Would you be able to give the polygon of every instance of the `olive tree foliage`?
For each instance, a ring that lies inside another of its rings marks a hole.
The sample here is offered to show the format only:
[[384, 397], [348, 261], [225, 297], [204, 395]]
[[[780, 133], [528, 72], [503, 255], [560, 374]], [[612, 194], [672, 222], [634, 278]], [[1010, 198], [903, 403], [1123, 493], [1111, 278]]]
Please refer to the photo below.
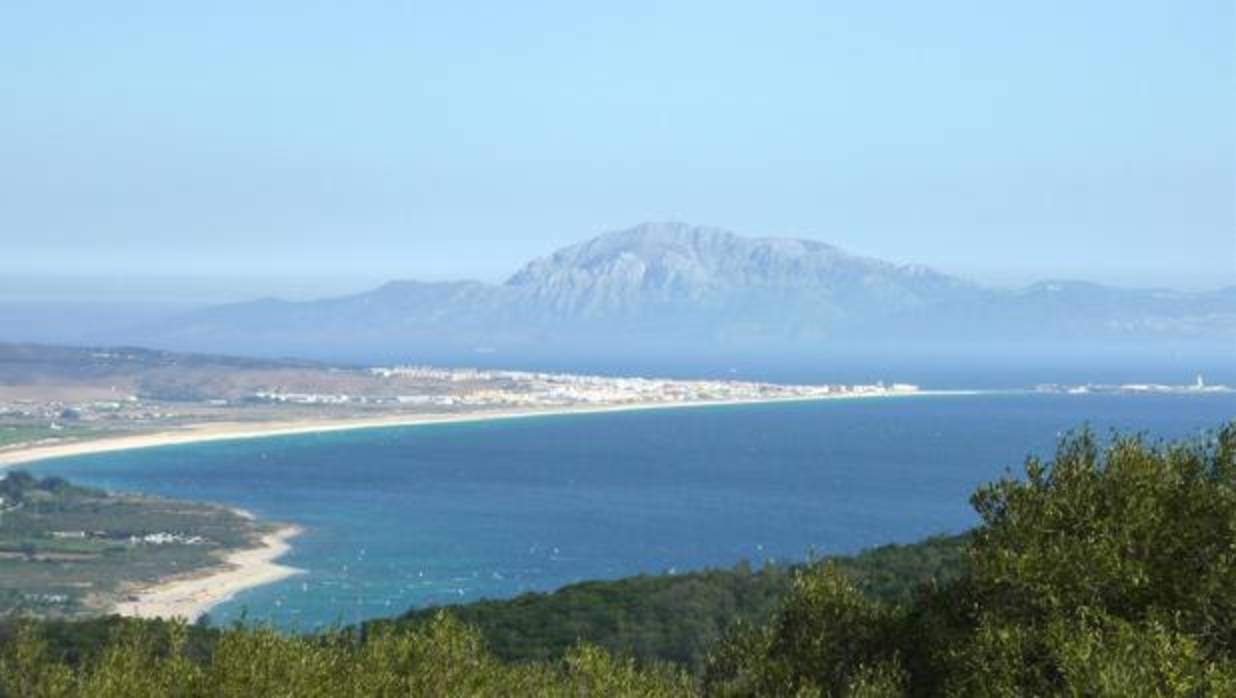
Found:
[[1236, 422], [1209, 438], [1188, 443], [1156, 444], [1140, 436], [1114, 436], [1105, 447], [1088, 429], [1062, 438], [1053, 462], [1028, 458], [1022, 478], [1008, 477], [980, 488], [971, 500], [982, 522], [973, 533], [962, 576], [941, 585], [926, 585], [912, 602], [895, 608], [866, 599], [835, 567], [816, 565], [801, 572], [773, 622], [763, 628], [741, 627], [714, 653], [703, 685], [710, 694], [730, 696], [1236, 696]]
[[121, 626], [110, 639], [104, 651], [87, 663], [73, 668], [49, 656], [33, 626], [26, 626], [0, 657], [0, 696], [7, 698], [152, 698], [170, 696], [189, 698], [236, 698], [258, 696], [275, 698], [435, 696], [638, 696], [646, 698], [676, 698], [694, 694], [694, 682], [681, 671], [660, 664], [637, 668], [632, 661], [616, 659], [601, 650], [582, 645], [571, 651], [561, 663], [511, 664], [498, 661], [483, 647], [479, 636], [444, 613], [423, 630], [381, 632], [361, 639], [348, 632], [319, 636], [289, 636], [266, 629], [235, 628], [225, 631], [207, 659], [193, 662], [184, 654], [184, 624], [169, 624], [171, 638], [156, 638], [147, 626], [134, 623]]
[[1117, 438], [1101, 455], [1092, 434], [1087, 431], [1065, 440], [1050, 468], [1033, 458], [1027, 462], [1025, 480], [1005, 479], [981, 488], [972, 499], [982, 521], [971, 547], [971, 571], [988, 611], [1031, 620], [1092, 608], [1131, 621], [1156, 620], [1175, 630], [1203, 638], [1216, 650], [1231, 655], [1236, 646], [1236, 565], [1236, 427], [1228, 426], [1212, 444], [1150, 446], [1140, 437]]
[[720, 696], [821, 696], [888, 697], [905, 695], [905, 676], [899, 661], [897, 633], [900, 625], [900, 611], [873, 600], [859, 591], [835, 564], [825, 563], [796, 572], [791, 591], [769, 626], [761, 628], [746, 626], [735, 628], [725, 645], [713, 656], [703, 682], [707, 693]]
[[972, 501], [983, 522], [975, 532], [968, 560], [975, 628], [967, 644], [955, 650], [955, 693], [973, 695], [1231, 695], [1236, 658], [1236, 426], [1232, 423], [1211, 439], [1191, 443], [1149, 444], [1144, 437], [1117, 437], [1103, 450], [1088, 430], [1063, 439], [1053, 464], [1028, 459], [1023, 480], [1004, 479], [979, 489]]

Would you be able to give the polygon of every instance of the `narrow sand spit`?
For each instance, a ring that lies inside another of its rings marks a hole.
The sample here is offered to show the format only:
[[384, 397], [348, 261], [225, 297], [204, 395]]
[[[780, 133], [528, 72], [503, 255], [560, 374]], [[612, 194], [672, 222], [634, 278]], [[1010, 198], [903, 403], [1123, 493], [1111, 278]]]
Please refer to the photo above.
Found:
[[281, 580], [302, 572], [297, 569], [275, 563], [276, 559], [291, 549], [288, 540], [301, 532], [300, 528], [289, 526], [263, 536], [260, 547], [244, 549], [229, 554], [224, 561], [227, 567], [183, 578], [173, 578], [157, 584], [147, 589], [134, 592], [129, 598], [115, 605], [110, 611], [121, 615], [144, 618], [183, 618], [194, 621], [214, 606], [233, 597], [239, 591]]
[[600, 413], [652, 409], [667, 409], [766, 403], [887, 398], [941, 395], [974, 395], [979, 391], [955, 390], [926, 390], [906, 393], [867, 393], [804, 397], [678, 402], [630, 403], [596, 406], [531, 408], [499, 410], [480, 410], [466, 413], [399, 415], [371, 418], [252, 422], [218, 422], [190, 425], [154, 433], [107, 437], [70, 443], [24, 447], [0, 452], [0, 468], [47, 459], [144, 448], [204, 442], [387, 427], [469, 422], [560, 415]]

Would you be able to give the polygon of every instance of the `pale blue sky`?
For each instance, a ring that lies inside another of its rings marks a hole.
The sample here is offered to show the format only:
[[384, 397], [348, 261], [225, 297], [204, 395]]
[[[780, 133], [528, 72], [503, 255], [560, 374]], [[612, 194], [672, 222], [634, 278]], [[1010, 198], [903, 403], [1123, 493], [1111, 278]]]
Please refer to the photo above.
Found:
[[92, 279], [154, 277], [140, 283], [106, 282], [110, 292], [172, 287], [184, 275], [201, 296], [332, 293], [395, 277], [500, 279], [529, 258], [598, 233], [648, 220], [673, 219], [718, 225], [745, 233], [814, 237], [865, 254], [927, 265], [1006, 286], [1041, 277], [1081, 277], [1114, 283], [1202, 288], [1236, 283], [1236, 24], [1232, 0], [1176, 2], [559, 2], [68, 2], [8, 0], [0, 5], [0, 239], [0, 295], [57, 287], [91, 289]]

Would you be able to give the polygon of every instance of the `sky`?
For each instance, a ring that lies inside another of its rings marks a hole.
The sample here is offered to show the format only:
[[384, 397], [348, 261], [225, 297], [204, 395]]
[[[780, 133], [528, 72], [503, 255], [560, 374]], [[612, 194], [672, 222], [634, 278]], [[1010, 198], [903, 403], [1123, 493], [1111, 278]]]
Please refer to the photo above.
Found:
[[745, 234], [818, 238], [859, 254], [927, 265], [994, 285], [1013, 286], [1044, 278], [1083, 278], [1112, 284], [1203, 289], [1236, 283], [1236, 4], [1229, 0], [1042, 2], [518, 2], [74, 2], [7, 0], [0, 5], [0, 297], [144, 298], [161, 293], [216, 301], [263, 295], [309, 297], [358, 290], [393, 278], [502, 280], [529, 259], [594, 235], [649, 220], [678, 220], [720, 226]]

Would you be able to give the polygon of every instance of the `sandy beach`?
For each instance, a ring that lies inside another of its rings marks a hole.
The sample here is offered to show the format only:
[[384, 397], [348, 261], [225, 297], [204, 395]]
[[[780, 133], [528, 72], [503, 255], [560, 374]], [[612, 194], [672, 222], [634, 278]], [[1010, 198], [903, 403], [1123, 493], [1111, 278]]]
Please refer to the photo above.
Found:
[[485, 410], [462, 413], [401, 415], [371, 418], [304, 419], [295, 421], [235, 422], [206, 422], [150, 433], [108, 437], [57, 444], [35, 445], [0, 452], [0, 469], [48, 459], [127, 450], [205, 442], [388, 427], [457, 423], [575, 414], [589, 414], [639, 410], [684, 408], [830, 400], [875, 399], [940, 395], [969, 395], [978, 392], [965, 390], [935, 391], [921, 391], [910, 392], [856, 393], [806, 397], [678, 402], [627, 403], [609, 405]]
[[187, 577], [166, 580], [143, 590], [136, 591], [127, 599], [115, 605], [110, 611], [120, 615], [144, 618], [183, 618], [194, 621], [214, 606], [229, 599], [239, 591], [275, 582], [300, 573], [298, 569], [278, 564], [274, 561], [290, 550], [289, 539], [301, 533], [300, 528], [289, 526], [262, 537], [260, 546], [231, 552], [224, 560], [225, 566]]

